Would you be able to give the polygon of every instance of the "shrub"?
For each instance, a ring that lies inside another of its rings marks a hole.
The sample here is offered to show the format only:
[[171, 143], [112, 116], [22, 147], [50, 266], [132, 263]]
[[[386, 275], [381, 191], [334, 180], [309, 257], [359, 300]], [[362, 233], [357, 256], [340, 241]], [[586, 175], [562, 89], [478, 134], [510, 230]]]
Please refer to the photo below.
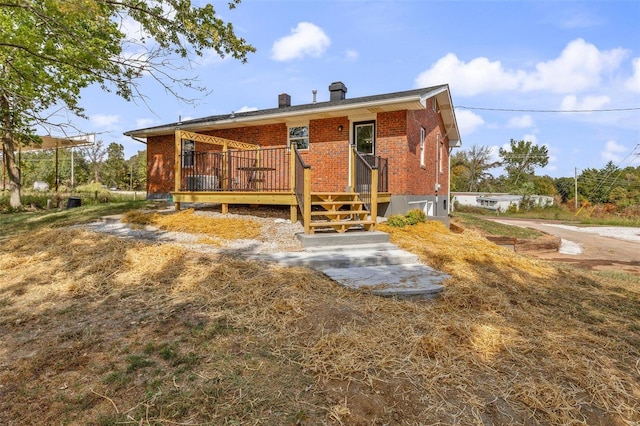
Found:
[[394, 227], [399, 227], [399, 228], [403, 227], [407, 225], [407, 221], [404, 215], [397, 214], [396, 215], [392, 215], [388, 218], [387, 223], [389, 226]]
[[420, 209], [412, 209], [407, 212], [405, 216], [407, 224], [412, 225], [416, 225], [414, 224], [426, 222], [427, 218], [427, 217], [424, 211]]

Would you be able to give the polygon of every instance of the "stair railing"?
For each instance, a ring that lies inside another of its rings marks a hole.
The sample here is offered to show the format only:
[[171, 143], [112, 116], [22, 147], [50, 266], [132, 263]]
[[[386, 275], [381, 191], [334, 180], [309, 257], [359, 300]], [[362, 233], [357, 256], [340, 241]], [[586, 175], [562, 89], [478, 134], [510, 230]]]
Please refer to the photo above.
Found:
[[[357, 152], [356, 148], [352, 148], [354, 161], [354, 181], [353, 186], [354, 192], [357, 192], [366, 209], [369, 211], [372, 220], [376, 220], [377, 216], [377, 202], [379, 187], [379, 171], [376, 159], [381, 157], [365, 156]], [[374, 159], [372, 162], [370, 158]]]
[[295, 153], [295, 194], [303, 216], [303, 223], [305, 235], [310, 233], [311, 213], [311, 166], [307, 165], [296, 147], [292, 145], [292, 148]]

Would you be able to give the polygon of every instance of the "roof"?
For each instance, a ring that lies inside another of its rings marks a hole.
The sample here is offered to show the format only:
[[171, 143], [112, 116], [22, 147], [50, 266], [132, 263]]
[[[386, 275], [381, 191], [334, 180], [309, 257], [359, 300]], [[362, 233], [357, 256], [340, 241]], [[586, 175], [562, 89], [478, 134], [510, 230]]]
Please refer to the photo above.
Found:
[[95, 134], [88, 134], [84, 135], [69, 137], [40, 136], [41, 142], [39, 145], [34, 143], [20, 148], [22, 152], [38, 151], [51, 149], [77, 147], [91, 145], [95, 142]]
[[524, 197], [521, 195], [489, 195], [485, 196], [478, 196], [477, 198], [478, 200], [495, 201], [519, 201]]
[[123, 134], [136, 138], [173, 134], [177, 128], [184, 130], [206, 130], [247, 126], [251, 125], [301, 121], [319, 117], [325, 118], [402, 110], [414, 110], [426, 108], [426, 100], [435, 96], [440, 110], [451, 146], [456, 147], [461, 145], [459, 132], [448, 85], [445, 84], [431, 87], [399, 92], [339, 100], [313, 103], [280, 108], [274, 108], [238, 113], [211, 116], [157, 126], [128, 131]]

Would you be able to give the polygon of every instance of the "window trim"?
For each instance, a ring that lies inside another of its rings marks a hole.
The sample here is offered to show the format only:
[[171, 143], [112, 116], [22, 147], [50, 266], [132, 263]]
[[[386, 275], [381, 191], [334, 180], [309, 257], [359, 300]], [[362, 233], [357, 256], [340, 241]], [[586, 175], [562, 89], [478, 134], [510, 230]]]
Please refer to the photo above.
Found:
[[[296, 146], [297, 150], [302, 151], [308, 151], [310, 147], [309, 127], [308, 123], [304, 124], [300, 123], [299, 125], [289, 125], [287, 128], [287, 145], [290, 149], [292, 146], [292, 141], [302, 141], [306, 139], [306, 148], [300, 148], [296, 142]], [[306, 137], [297, 137], [291, 138], [291, 129], [298, 128], [302, 128], [306, 128]]]
[[[376, 126], [376, 120], [369, 120], [365, 121], [353, 122], [353, 144], [357, 152], [361, 154], [368, 155], [376, 155], [376, 135], [377, 131]], [[358, 150], [357, 131], [358, 127], [367, 125], [372, 125], [372, 139], [371, 146], [372, 144], [371, 151], [373, 152], [368, 153], [362, 152]]]

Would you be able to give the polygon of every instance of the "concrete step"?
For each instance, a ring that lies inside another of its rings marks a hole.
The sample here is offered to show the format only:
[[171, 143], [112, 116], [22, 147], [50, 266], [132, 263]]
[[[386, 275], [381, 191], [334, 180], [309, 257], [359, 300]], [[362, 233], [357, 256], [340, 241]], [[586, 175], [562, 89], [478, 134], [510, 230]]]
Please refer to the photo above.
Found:
[[345, 287], [360, 291], [366, 291], [378, 296], [414, 300], [422, 300], [436, 298], [445, 288], [440, 284], [450, 277], [423, 264], [404, 264], [402, 265], [387, 265], [345, 268], [332, 268], [322, 269], [323, 273]]
[[300, 233], [296, 235], [303, 245], [307, 250], [315, 248], [343, 246], [357, 246], [373, 244], [385, 244], [390, 242], [389, 234], [377, 231], [348, 231], [344, 233], [333, 232], [308, 234]]
[[347, 268], [371, 266], [412, 264], [418, 262], [418, 256], [396, 248], [387, 250], [373, 250], [361, 249], [346, 251], [319, 250], [308, 252], [294, 252], [276, 253], [262, 257], [261, 260], [273, 261], [286, 266], [305, 266], [316, 269], [323, 270], [329, 268]]

